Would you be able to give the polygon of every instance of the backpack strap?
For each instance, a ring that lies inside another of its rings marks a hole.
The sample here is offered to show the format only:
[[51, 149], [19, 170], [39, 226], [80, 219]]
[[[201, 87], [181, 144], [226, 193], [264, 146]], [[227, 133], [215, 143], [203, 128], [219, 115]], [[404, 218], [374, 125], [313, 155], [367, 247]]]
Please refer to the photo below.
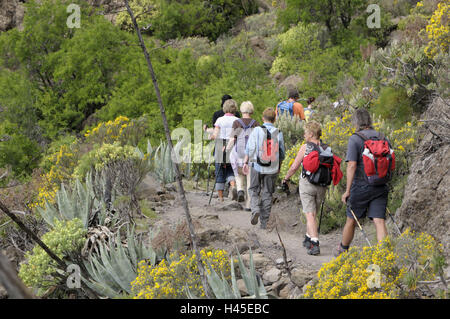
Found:
[[267, 138], [267, 140], [272, 139], [271, 134], [269, 130], [266, 126], [262, 125], [260, 126], [263, 130], [264, 131], [265, 131]]
[[356, 132], [353, 134], [361, 138], [361, 140], [362, 138], [364, 142], [368, 140], [368, 138], [363, 134], [359, 132]]

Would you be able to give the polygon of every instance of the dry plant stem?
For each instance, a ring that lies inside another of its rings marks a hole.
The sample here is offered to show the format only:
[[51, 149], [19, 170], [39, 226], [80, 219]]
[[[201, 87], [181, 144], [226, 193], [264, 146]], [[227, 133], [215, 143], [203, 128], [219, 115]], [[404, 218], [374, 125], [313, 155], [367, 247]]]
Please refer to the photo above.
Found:
[[8, 259], [0, 252], [0, 284], [2, 284], [8, 293], [9, 298], [16, 299], [33, 299], [35, 298], [28, 290], [18, 277], [14, 269]]
[[[0, 201], [0, 209], [10, 218], [26, 233], [55, 261], [62, 271], [66, 269], [66, 263], [57, 256], [46, 244], [41, 241], [39, 237], [26, 226], [4, 205], [2, 201]], [[89, 297], [94, 299], [97, 298], [96, 294], [88, 287], [83, 283], [84, 288]], [[84, 274], [86, 279], [88, 277], [83, 271], [83, 276]]]
[[[135, 17], [129, 5], [128, 0], [124, 0], [128, 12], [132, 21], [145, 57], [155, 90], [165, 131], [166, 137], [171, 153], [173, 149], [173, 145], [167, 120], [157, 80], [149, 55]], [[202, 279], [205, 295], [209, 299], [210, 297], [205, 271], [201, 261], [201, 256], [197, 246], [197, 242], [195, 233], [185, 193], [178, 163], [175, 163], [175, 170], [178, 186], [178, 190], [189, 228], [190, 235], [194, 252], [196, 256], [197, 264]]]

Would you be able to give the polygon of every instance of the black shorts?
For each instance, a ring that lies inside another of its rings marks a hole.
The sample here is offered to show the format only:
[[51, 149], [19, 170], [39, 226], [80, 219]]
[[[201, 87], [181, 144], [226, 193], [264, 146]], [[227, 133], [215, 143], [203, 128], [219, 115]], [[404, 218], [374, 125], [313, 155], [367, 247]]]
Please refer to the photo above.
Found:
[[357, 184], [353, 183], [351, 188], [349, 197], [347, 201], [347, 208], [346, 215], [351, 218], [353, 218], [350, 208], [350, 206], [358, 219], [365, 217], [367, 215], [371, 219], [375, 218], [386, 219], [386, 210], [387, 206], [389, 189], [387, 185], [375, 186], [364, 184]]

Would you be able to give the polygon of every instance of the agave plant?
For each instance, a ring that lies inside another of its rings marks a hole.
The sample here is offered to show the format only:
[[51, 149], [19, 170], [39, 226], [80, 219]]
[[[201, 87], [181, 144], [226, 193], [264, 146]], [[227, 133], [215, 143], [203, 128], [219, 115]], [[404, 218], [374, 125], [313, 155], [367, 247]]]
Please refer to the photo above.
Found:
[[117, 218], [105, 209], [104, 202], [96, 197], [93, 190], [91, 173], [89, 173], [86, 178], [86, 184], [84, 185], [77, 179], [73, 188], [71, 191], [66, 190], [65, 185], [61, 183], [61, 187], [56, 194], [56, 205], [52, 205], [46, 201], [45, 208], [37, 207], [38, 212], [47, 223], [53, 227], [55, 220], [62, 220], [67, 221], [76, 218], [80, 219], [86, 230], [95, 218], [95, 223], [100, 225], [113, 224], [117, 223]]
[[[207, 275], [208, 282], [215, 297], [219, 299], [239, 299], [243, 298], [239, 291], [235, 273], [233, 256], [231, 256], [231, 287], [223, 275], [219, 276], [215, 270], [208, 264], [210, 272]], [[244, 298], [253, 299], [267, 299], [268, 295], [260, 277], [256, 272], [254, 265], [252, 252], [250, 248], [250, 269], [246, 269], [239, 252], [237, 252], [238, 260], [238, 264], [241, 272], [242, 278], [249, 293], [249, 296]], [[198, 298], [191, 293], [188, 288], [187, 290], [189, 298], [194, 299]]]
[[122, 293], [131, 294], [131, 283], [137, 276], [137, 268], [139, 261], [146, 260], [154, 266], [161, 258], [151, 247], [145, 246], [142, 240], [136, 240], [134, 230], [127, 230], [127, 245], [122, 244], [119, 233], [114, 239], [107, 243], [102, 242], [99, 246], [99, 254], [91, 255], [89, 259], [84, 261], [84, 265], [89, 275], [89, 279], [82, 278], [84, 282], [99, 295], [104, 297], [115, 298], [120, 297]]

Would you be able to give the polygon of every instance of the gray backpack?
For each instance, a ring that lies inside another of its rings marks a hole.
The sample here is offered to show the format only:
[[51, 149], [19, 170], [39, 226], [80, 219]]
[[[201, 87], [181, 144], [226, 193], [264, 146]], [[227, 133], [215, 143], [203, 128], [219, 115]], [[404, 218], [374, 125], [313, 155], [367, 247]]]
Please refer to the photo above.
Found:
[[250, 125], [245, 125], [245, 124], [241, 118], [237, 119], [241, 125], [243, 129], [237, 137], [235, 144], [235, 150], [239, 158], [244, 158], [246, 154], [245, 153], [246, 146], [251, 132], [251, 129], [255, 122], [255, 120], [253, 120], [248, 124]]

